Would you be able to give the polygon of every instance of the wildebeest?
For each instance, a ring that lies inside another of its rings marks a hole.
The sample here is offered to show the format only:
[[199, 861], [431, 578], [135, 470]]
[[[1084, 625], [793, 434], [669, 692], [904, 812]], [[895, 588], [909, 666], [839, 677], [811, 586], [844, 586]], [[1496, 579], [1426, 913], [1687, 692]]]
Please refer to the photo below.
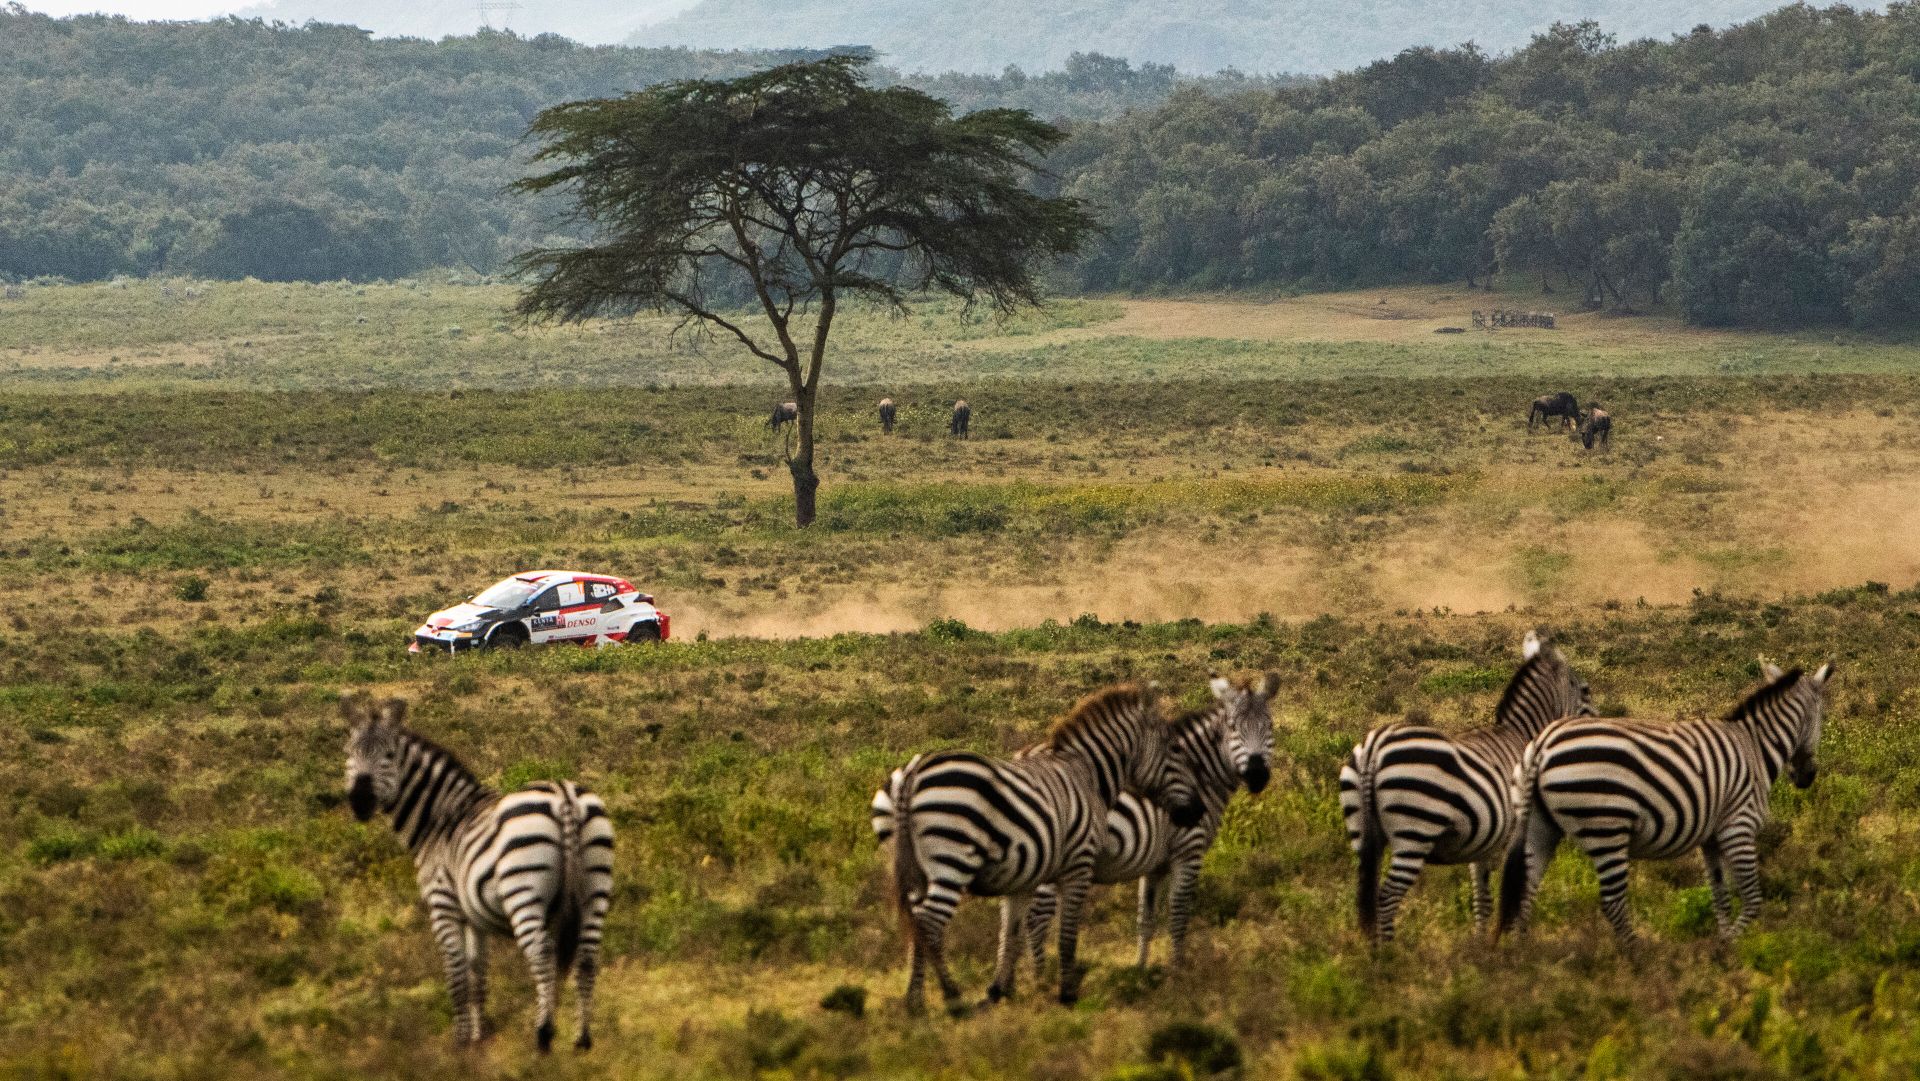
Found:
[[878, 407], [879, 418], [884, 433], [890, 434], [894, 428], [896, 416], [896, 405], [890, 397], [885, 397], [880, 400]]
[[1610, 449], [1610, 441], [1611, 419], [1608, 413], [1596, 405], [1591, 408], [1587, 417], [1579, 426], [1577, 436], [1587, 450], [1593, 449], [1596, 441]]
[[787, 401], [775, 405], [767, 425], [770, 430], [777, 432], [784, 424], [797, 422], [797, 403], [793, 401]]
[[1529, 431], [1533, 431], [1536, 418], [1545, 419], [1556, 417], [1562, 418], [1563, 428], [1572, 426], [1578, 419], [1579, 410], [1575, 396], [1567, 392], [1559, 392], [1554, 394], [1542, 395], [1534, 400], [1529, 410]]
[[955, 401], [953, 408], [950, 423], [950, 435], [964, 439], [969, 438], [970, 408], [965, 399]]

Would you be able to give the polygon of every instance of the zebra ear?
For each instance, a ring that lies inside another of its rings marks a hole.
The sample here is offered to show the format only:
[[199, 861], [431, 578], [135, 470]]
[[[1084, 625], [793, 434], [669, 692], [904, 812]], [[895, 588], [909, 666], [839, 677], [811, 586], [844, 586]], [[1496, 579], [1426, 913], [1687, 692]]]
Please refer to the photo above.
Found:
[[382, 723], [388, 726], [395, 727], [401, 726], [404, 722], [407, 710], [407, 703], [404, 699], [396, 698], [390, 698], [381, 702], [378, 709], [378, 714]]
[[1259, 688], [1260, 698], [1270, 701], [1275, 695], [1280, 685], [1280, 675], [1276, 672], [1269, 672], [1263, 678]]
[[350, 692], [340, 696], [339, 705], [342, 718], [351, 729], [357, 730], [368, 721], [367, 698], [365, 692]]
[[1226, 678], [1215, 673], [1209, 680], [1209, 686], [1215, 696], [1224, 699], [1228, 694], [1231, 688], [1231, 682]]
[[1523, 659], [1529, 660], [1540, 654], [1542, 647], [1542, 641], [1536, 631], [1529, 630], [1523, 640], [1522, 651]]
[[1767, 659], [1764, 655], [1759, 655], [1757, 659], [1761, 667], [1764, 677], [1770, 682], [1779, 680], [1784, 674], [1783, 670]]
[[1834, 667], [1834, 663], [1830, 661], [1821, 666], [1814, 674], [1812, 678], [1815, 684], [1822, 687], [1829, 679], [1833, 673]]

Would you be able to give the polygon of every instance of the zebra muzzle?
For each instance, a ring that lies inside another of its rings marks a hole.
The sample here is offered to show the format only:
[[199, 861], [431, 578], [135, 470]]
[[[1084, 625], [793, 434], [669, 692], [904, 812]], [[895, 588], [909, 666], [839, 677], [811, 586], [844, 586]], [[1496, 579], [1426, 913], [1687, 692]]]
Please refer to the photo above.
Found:
[[1269, 765], [1264, 755], [1251, 756], [1242, 772], [1242, 778], [1251, 794], [1258, 794], [1267, 786], [1271, 777]]
[[1197, 825], [1204, 818], [1205, 806], [1197, 799], [1187, 799], [1173, 805], [1167, 811], [1169, 818], [1175, 826], [1184, 829]]
[[349, 790], [348, 801], [351, 809], [357, 820], [364, 822], [372, 817], [376, 809], [377, 802], [373, 779], [370, 775], [362, 774], [355, 778]]

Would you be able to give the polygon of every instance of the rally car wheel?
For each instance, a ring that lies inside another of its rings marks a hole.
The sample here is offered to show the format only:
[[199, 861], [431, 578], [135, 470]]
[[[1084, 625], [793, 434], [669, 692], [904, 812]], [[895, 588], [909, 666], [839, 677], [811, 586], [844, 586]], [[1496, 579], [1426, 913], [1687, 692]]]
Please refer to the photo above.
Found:
[[506, 624], [495, 630], [487, 640], [490, 646], [508, 649], [517, 649], [527, 644], [528, 635], [525, 629], [516, 624]]
[[659, 623], [655, 621], [647, 621], [634, 624], [630, 627], [625, 642], [657, 642], [661, 640], [661, 635]]

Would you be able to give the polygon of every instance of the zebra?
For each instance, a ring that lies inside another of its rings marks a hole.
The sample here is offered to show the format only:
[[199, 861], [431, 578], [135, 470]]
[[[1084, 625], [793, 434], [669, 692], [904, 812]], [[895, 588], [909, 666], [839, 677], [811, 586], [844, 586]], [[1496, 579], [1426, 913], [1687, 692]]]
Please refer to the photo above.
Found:
[[892, 844], [893, 894], [910, 942], [910, 974], [905, 1003], [910, 1014], [924, 1010], [924, 971], [930, 962], [950, 1013], [958, 1011], [959, 989], [949, 974], [944, 953], [945, 932], [963, 893], [1002, 897], [1000, 946], [988, 1003], [1011, 996], [1018, 950], [1012, 946], [1030, 895], [1041, 885], [1057, 884], [1060, 916], [1060, 1002], [1077, 1002], [1080, 976], [1076, 960], [1078, 926], [1108, 810], [1126, 789], [1163, 805], [1177, 826], [1192, 826], [1205, 814], [1190, 773], [1168, 751], [1170, 731], [1151, 688], [1123, 683], [1088, 695], [1042, 741], [1011, 760], [960, 751], [943, 751], [914, 757], [872, 800], [872, 825], [881, 842]]
[[1563, 428], [1573, 425], [1578, 418], [1578, 407], [1576, 398], [1570, 393], [1563, 391], [1538, 397], [1532, 402], [1529, 412], [1529, 432], [1533, 431], [1536, 418], [1550, 422], [1553, 417], [1560, 417]]
[[950, 420], [950, 435], [963, 439], [970, 438], [969, 434], [971, 411], [970, 407], [966, 400], [962, 399], [956, 401], [952, 409]]
[[890, 397], [883, 397], [878, 404], [878, 414], [884, 434], [891, 434], [894, 428], [896, 419], [896, 405]]
[[350, 810], [362, 823], [384, 811], [412, 854], [419, 888], [445, 967], [453, 1002], [456, 1043], [476, 1043], [483, 1037], [486, 984], [485, 938], [490, 934], [511, 935], [526, 958], [538, 988], [537, 1044], [542, 1053], [551, 1050], [558, 990], [572, 967], [578, 989], [579, 1031], [574, 1046], [584, 1051], [592, 1046], [590, 1022], [602, 931], [611, 897], [614, 830], [601, 800], [573, 782], [539, 782], [503, 796], [483, 785], [453, 754], [405, 727], [406, 702], [355, 695], [342, 698], [341, 710], [350, 726], [346, 777]]
[[[1198, 825], [1177, 829], [1163, 810], [1124, 792], [1107, 816], [1105, 838], [1093, 868], [1093, 882], [1104, 886], [1138, 880], [1138, 967], [1147, 967], [1158, 901], [1170, 876], [1170, 928], [1173, 967], [1183, 965], [1185, 938], [1201, 864], [1219, 831], [1227, 803], [1243, 784], [1256, 795], [1269, 783], [1273, 723], [1269, 704], [1279, 686], [1279, 675], [1270, 673], [1258, 685], [1214, 676], [1209, 685], [1217, 700], [1207, 708], [1190, 712], [1173, 722], [1172, 751], [1190, 764], [1205, 811]], [[1054, 914], [1057, 893], [1050, 884], [1037, 890], [1026, 916], [1025, 937], [1037, 969], [1044, 963], [1046, 932]]]
[[[1554, 720], [1593, 712], [1589, 690], [1557, 649], [1546, 649], [1536, 633], [1529, 632], [1522, 645], [1523, 663], [1507, 685], [1491, 725], [1456, 736], [1422, 724], [1395, 722], [1372, 730], [1350, 753], [1339, 775], [1340, 801], [1348, 839], [1359, 859], [1356, 898], [1360, 929], [1380, 945], [1392, 941], [1397, 910], [1427, 864], [1471, 864], [1472, 910], [1477, 930], [1483, 930], [1492, 913], [1491, 874], [1506, 852], [1514, 819], [1509, 781], [1528, 741]], [[1389, 856], [1384, 886], [1379, 879], [1382, 854]]]
[[[1551, 725], [1529, 745], [1514, 780], [1515, 813], [1520, 822], [1504, 867], [1500, 916], [1494, 935], [1527, 925], [1538, 884], [1561, 839], [1570, 834], [1596, 867], [1603, 911], [1621, 945], [1634, 939], [1626, 898], [1630, 859], [1670, 859], [1699, 847], [1706, 864], [1720, 936], [1735, 939], [1756, 916], [1761, 900], [1755, 836], [1768, 817], [1770, 788], [1785, 766], [1795, 787], [1805, 789], [1814, 782], [1827, 684], [1834, 671], [1831, 662], [1810, 675], [1765, 666], [1768, 682], [1721, 719], [1680, 723], [1576, 719]], [[1740, 915], [1733, 919], [1727, 881], [1729, 870], [1741, 900]]]
[[777, 433], [784, 425], [797, 422], [798, 410], [797, 402], [791, 401], [787, 401], [776, 404], [773, 409], [767, 423], [768, 429]]

